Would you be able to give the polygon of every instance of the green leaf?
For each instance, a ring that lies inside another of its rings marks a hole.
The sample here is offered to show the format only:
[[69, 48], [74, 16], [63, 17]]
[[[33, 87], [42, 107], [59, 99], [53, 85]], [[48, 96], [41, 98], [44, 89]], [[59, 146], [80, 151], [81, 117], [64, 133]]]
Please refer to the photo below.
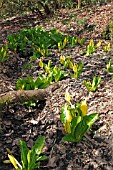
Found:
[[98, 113], [94, 113], [86, 116], [84, 116], [84, 120], [89, 127], [88, 129], [91, 128], [91, 127], [94, 123], [97, 119], [98, 121]]
[[19, 90], [19, 89], [22, 90], [31, 90], [35, 89], [35, 83], [32, 77], [31, 76], [27, 76], [27, 78], [21, 78], [17, 81], [16, 85], [16, 89]]
[[66, 134], [63, 138], [63, 140], [70, 142], [76, 142], [76, 138], [74, 137], [70, 134]]
[[106, 64], [107, 69], [105, 69], [108, 73], [112, 73], [113, 71], [113, 66], [111, 64], [112, 60], [110, 59], [107, 64], [107, 66]]
[[73, 117], [71, 124], [71, 134], [74, 138], [75, 130], [75, 129], [77, 125], [81, 120], [81, 116], [75, 116], [77, 117]]
[[49, 84], [50, 86], [50, 83], [49, 78], [44, 75], [43, 76], [39, 76], [35, 82], [35, 88], [41, 89], [46, 88]]
[[80, 103], [77, 103], [76, 106], [76, 111], [80, 117], [81, 115], [82, 117], [82, 112], [80, 108], [81, 104], [80, 106]]
[[35, 168], [40, 168], [40, 161], [36, 163], [34, 167]]
[[38, 157], [42, 152], [43, 146], [44, 148], [45, 141], [45, 137], [44, 136], [40, 136], [36, 141], [33, 147], [32, 148], [31, 153], [31, 157], [29, 170], [35, 169], [33, 168], [35, 167], [37, 163], [36, 162], [38, 158]]
[[39, 155], [42, 153], [42, 150], [44, 146], [45, 142], [45, 137], [44, 136], [40, 136], [36, 141], [32, 149], [33, 153], [35, 152], [38, 156]]
[[41, 161], [47, 159], [48, 157], [44, 155], [39, 157], [38, 156], [37, 161]]
[[108, 72], [113, 73], [113, 66], [110, 66], [108, 70]]
[[83, 136], [87, 131], [89, 126], [87, 124], [85, 120], [84, 122], [84, 118], [80, 123], [77, 124], [75, 131], [75, 138], [77, 142], [79, 142]]
[[27, 168], [28, 166], [27, 159], [27, 155], [29, 150], [27, 146], [25, 141], [20, 141], [20, 146], [21, 158], [22, 166], [23, 168]]
[[25, 83], [24, 79], [20, 78], [22, 79], [19, 79], [16, 83], [16, 90], [18, 90], [22, 89], [23, 84], [25, 87]]
[[35, 88], [39, 88], [39, 87], [42, 83], [43, 78], [42, 77], [38, 77], [35, 82]]
[[[32, 166], [30, 159], [31, 161], [31, 156], [32, 150], [29, 150], [27, 156], [28, 167], [25, 167], [27, 168], [25, 169], [32, 170], [31, 168], [31, 164]], [[34, 166], [35, 164], [35, 158], [34, 160]]]
[[61, 109], [60, 119], [63, 124], [66, 124], [66, 108], [65, 110], [66, 105], [64, 105]]
[[38, 88], [41, 89], [48, 87], [50, 84], [51, 83], [47, 81], [41, 84], [40, 85]]
[[94, 76], [92, 84], [92, 88], [97, 88], [97, 87], [99, 84], [101, 80], [101, 77], [96, 77]]

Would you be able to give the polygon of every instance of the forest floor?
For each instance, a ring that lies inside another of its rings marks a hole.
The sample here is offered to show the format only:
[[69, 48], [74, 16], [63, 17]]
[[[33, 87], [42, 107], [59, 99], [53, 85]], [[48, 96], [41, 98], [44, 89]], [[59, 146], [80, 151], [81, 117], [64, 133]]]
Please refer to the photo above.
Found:
[[[52, 60], [54, 65], [58, 65], [59, 56], [63, 55], [72, 57], [75, 63], [82, 60], [84, 66], [84, 70], [81, 74], [78, 80], [69, 77], [64, 81], [62, 83], [61, 87], [53, 92], [44, 102], [37, 102], [36, 107], [27, 107], [23, 104], [17, 103], [10, 105], [2, 111], [3, 115], [0, 124], [1, 124], [0, 135], [0, 170], [13, 170], [12, 164], [4, 164], [2, 161], [8, 159], [6, 148], [10, 149], [15, 157], [20, 161], [19, 142], [20, 139], [26, 141], [28, 146], [31, 148], [34, 142], [40, 135], [44, 135], [46, 138], [46, 143], [42, 153], [48, 156], [47, 161], [42, 161], [40, 169], [41, 170], [113, 170], [113, 83], [110, 75], [104, 71], [106, 64], [110, 58], [113, 58], [113, 51], [106, 53], [100, 48], [93, 54], [89, 56], [82, 55], [83, 48], [77, 46], [74, 48], [66, 48], [60, 52], [55, 50], [53, 55], [48, 56], [45, 60]], [[28, 16], [11, 18], [0, 22], [0, 46], [5, 41], [8, 34], [16, 32], [23, 28], [27, 28], [41, 26], [46, 30], [57, 28], [58, 30], [70, 35], [75, 35], [87, 39], [86, 46], [91, 38], [97, 43], [101, 38], [103, 44], [107, 44], [110, 41], [102, 39], [101, 34], [109, 22], [113, 14], [113, 2], [105, 5], [90, 7], [86, 7], [82, 9], [62, 9], [55, 12], [54, 16], [41, 20], [36, 16], [32, 15]], [[60, 120], [61, 107], [65, 104], [65, 92], [67, 87], [75, 102], [79, 102], [87, 97], [89, 106], [88, 113], [93, 113], [97, 112], [99, 114], [99, 118], [88, 133], [87, 136], [78, 143], [72, 143], [63, 141], [62, 138], [64, 134], [63, 126]], [[39, 75], [38, 59], [33, 63], [33, 67], [27, 69], [23, 69], [25, 64], [29, 62], [28, 58], [10, 58], [4, 64], [0, 63], [0, 94], [7, 92], [11, 90], [15, 90], [15, 84], [18, 79], [29, 74], [34, 77], [37, 77], [37, 71]], [[82, 83], [82, 79], [91, 80], [93, 76], [101, 76], [102, 79], [100, 85], [95, 93], [89, 93]]]

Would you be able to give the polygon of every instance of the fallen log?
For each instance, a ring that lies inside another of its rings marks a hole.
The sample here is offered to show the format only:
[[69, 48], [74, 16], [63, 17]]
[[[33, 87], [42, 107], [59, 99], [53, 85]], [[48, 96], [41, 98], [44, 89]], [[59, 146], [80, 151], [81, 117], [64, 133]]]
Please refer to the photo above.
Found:
[[48, 87], [44, 89], [27, 90], [23, 90], [11, 91], [1, 94], [0, 95], [0, 108], [4, 108], [3, 107], [12, 103], [21, 102], [21, 103], [29, 101], [38, 101], [47, 99], [48, 96], [57, 89], [61, 86], [61, 82], [57, 82], [59, 83], [54, 83]]

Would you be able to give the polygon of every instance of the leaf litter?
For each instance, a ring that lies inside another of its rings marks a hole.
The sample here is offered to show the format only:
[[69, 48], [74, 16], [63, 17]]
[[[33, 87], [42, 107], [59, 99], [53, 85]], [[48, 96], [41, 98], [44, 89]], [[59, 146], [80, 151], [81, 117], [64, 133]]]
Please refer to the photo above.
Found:
[[[37, 138], [38, 136], [43, 135], [46, 137], [46, 144], [43, 150], [43, 153], [48, 156], [48, 159], [41, 164], [40, 170], [47, 170], [51, 169], [58, 170], [79, 170], [83, 169], [92, 170], [102, 170], [104, 169], [109, 170], [113, 170], [113, 99], [113, 88], [112, 84], [111, 77], [104, 73], [102, 69], [106, 67], [106, 62], [113, 57], [113, 52], [107, 53], [107, 54], [101, 50], [91, 56], [87, 57], [81, 55], [81, 51], [78, 46], [74, 49], [64, 49], [60, 54], [57, 50], [55, 53], [54, 60], [55, 64], [61, 54], [68, 55], [73, 58], [75, 62], [82, 59], [84, 66], [84, 72], [80, 76], [79, 80], [68, 78], [62, 85], [60, 89], [58, 89], [49, 96], [45, 102], [38, 102], [36, 106], [31, 108], [28, 108], [16, 102], [15, 105], [11, 105], [3, 110], [3, 115], [2, 119], [0, 123], [1, 127], [0, 132], [1, 143], [0, 144], [0, 158], [1, 156], [0, 169], [2, 170], [13, 169], [11, 165], [3, 164], [3, 160], [7, 159], [7, 155], [6, 148], [9, 148], [18, 160], [20, 160], [19, 153], [19, 147], [18, 143], [20, 139], [26, 141], [30, 149], [32, 147], [33, 143]], [[92, 9], [88, 11], [88, 9], [74, 10], [70, 10], [64, 9], [58, 12], [58, 20], [55, 20], [54, 17], [50, 19], [50, 23], [46, 21], [42, 23], [39, 21], [40, 25], [44, 27], [47, 30], [57, 28], [61, 31], [70, 34], [74, 35], [75, 33], [79, 33], [80, 38], [81, 36], [88, 37], [90, 41], [91, 37], [95, 40], [100, 39], [100, 35], [103, 30], [108, 23], [110, 19], [113, 9], [113, 2], [97, 7], [99, 8], [92, 7]], [[59, 117], [62, 105], [64, 105], [65, 101], [65, 91], [68, 86], [69, 90], [72, 95], [74, 100], [77, 102], [84, 99], [88, 97], [89, 110], [87, 111], [90, 113], [95, 112], [99, 113], [99, 120], [93, 125], [92, 130], [88, 132], [88, 136], [84, 137], [80, 143], [73, 143], [65, 142], [61, 139], [64, 135], [64, 129]], [[6, 92], [10, 89], [15, 89], [15, 81], [23, 75], [32, 74], [33, 76], [37, 76], [37, 73], [35, 71], [37, 67], [37, 62], [33, 63], [35, 67], [27, 70], [21, 71], [22, 66], [25, 62], [25, 58], [21, 62], [12, 58], [8, 61], [7, 61], [5, 66], [1, 65], [0, 67], [1, 87], [0, 93]], [[101, 75], [103, 80], [95, 93], [90, 93], [90, 96], [86, 89], [81, 82], [84, 79], [90, 79], [95, 75]], [[20, 28], [17, 24], [13, 25], [13, 21], [10, 21], [10, 25], [8, 25], [3, 22], [1, 24], [2, 30], [0, 34], [2, 35], [2, 42], [4, 41], [6, 35], [4, 31], [10, 32], [9, 31], [15, 32], [24, 27], [28, 27], [22, 24]], [[96, 27], [93, 31], [89, 31], [81, 32], [77, 26], [76, 18], [82, 18], [85, 17], [89, 25], [93, 25], [95, 23]], [[70, 14], [71, 14], [71, 20], [68, 24], [68, 22], [61, 22], [65, 19], [67, 20]], [[15, 62], [18, 66], [18, 70], [15, 66], [12, 70], [12, 68]], [[52, 59], [50, 55], [47, 60]]]

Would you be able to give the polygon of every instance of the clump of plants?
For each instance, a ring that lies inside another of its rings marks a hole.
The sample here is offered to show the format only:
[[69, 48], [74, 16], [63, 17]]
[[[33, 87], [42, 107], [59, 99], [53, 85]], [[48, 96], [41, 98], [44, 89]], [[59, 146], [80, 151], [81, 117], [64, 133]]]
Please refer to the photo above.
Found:
[[29, 75], [25, 78], [20, 78], [16, 83], [16, 89], [19, 90], [27, 90], [42, 89], [47, 87], [54, 82], [57, 82], [63, 79], [68, 76], [68, 73], [67, 73], [59, 67], [58, 69], [56, 66], [51, 66], [52, 61], [50, 59], [46, 65], [40, 58], [39, 65], [43, 70], [44, 72], [44, 74], [39, 75], [37, 79], [35, 80]]
[[60, 51], [70, 44], [74, 44], [72, 38], [76, 39], [76, 37], [72, 36], [73, 37], [65, 35], [57, 30], [58, 29], [54, 29], [52, 30], [46, 31], [40, 27], [36, 27], [38, 28], [22, 29], [21, 31], [14, 34], [11, 34], [7, 36], [8, 42], [8, 47], [9, 49], [18, 53], [22, 56], [28, 56], [34, 58], [39, 58], [42, 56], [46, 57], [47, 56], [50, 54], [50, 49], [54, 48], [58, 48], [59, 50]]
[[21, 159], [21, 163], [19, 163], [17, 159], [12, 155], [10, 150], [8, 149], [7, 148], [8, 154], [8, 156], [9, 160], [5, 160], [4, 163], [12, 163], [12, 164], [16, 170], [33, 170], [37, 168], [40, 168], [40, 161], [42, 161], [48, 158], [46, 157], [48, 156], [42, 155], [41, 157], [42, 150], [44, 146], [45, 142], [45, 138], [44, 136], [40, 136], [36, 141], [34, 145], [31, 150], [28, 148], [25, 141], [20, 141], [20, 145]]
[[68, 73], [67, 73], [59, 67], [58, 68], [55, 64], [55, 66], [51, 66], [52, 62], [50, 59], [46, 65], [40, 58], [39, 65], [43, 70], [47, 76], [51, 79], [51, 83], [53, 81], [57, 82], [63, 79], [68, 76]]
[[9, 59], [9, 57], [10, 57], [12, 56], [8, 53], [8, 49], [7, 45], [5, 45], [1, 47], [0, 50], [0, 62], [3, 62]]
[[16, 90], [29, 90], [40, 89], [45, 88], [50, 85], [51, 81], [50, 80], [48, 76], [47, 78], [47, 76], [43, 74], [44, 75], [39, 75], [37, 79], [35, 80], [29, 75], [25, 78], [20, 78], [16, 83]]
[[112, 74], [112, 81], [113, 79], [113, 60], [111, 59], [107, 62], [106, 67], [106, 69], [104, 69], [106, 72]]
[[62, 123], [63, 123], [66, 134], [63, 138], [65, 141], [72, 142], [79, 142], [82, 138], [87, 132], [98, 118], [98, 114], [97, 113], [93, 113], [88, 115], [88, 105], [86, 100], [81, 101], [80, 103], [76, 103], [76, 101], [73, 105], [71, 98], [70, 94], [69, 94], [68, 90], [66, 90], [65, 97], [66, 102], [64, 106], [62, 107], [61, 112], [60, 118]]
[[60, 56], [60, 63], [66, 68], [70, 68], [72, 71], [72, 73], [70, 73], [71, 77], [74, 78], [78, 79], [78, 78], [80, 74], [83, 70], [83, 66], [84, 66], [82, 62], [83, 61], [78, 61], [80, 62], [75, 64], [72, 58], [63, 56]]
[[102, 41], [99, 41], [96, 45], [93, 40], [92, 38], [87, 46], [85, 51], [83, 51], [83, 54], [87, 54], [85, 55], [88, 56], [94, 53], [95, 51], [96, 53], [97, 48], [101, 46]]

